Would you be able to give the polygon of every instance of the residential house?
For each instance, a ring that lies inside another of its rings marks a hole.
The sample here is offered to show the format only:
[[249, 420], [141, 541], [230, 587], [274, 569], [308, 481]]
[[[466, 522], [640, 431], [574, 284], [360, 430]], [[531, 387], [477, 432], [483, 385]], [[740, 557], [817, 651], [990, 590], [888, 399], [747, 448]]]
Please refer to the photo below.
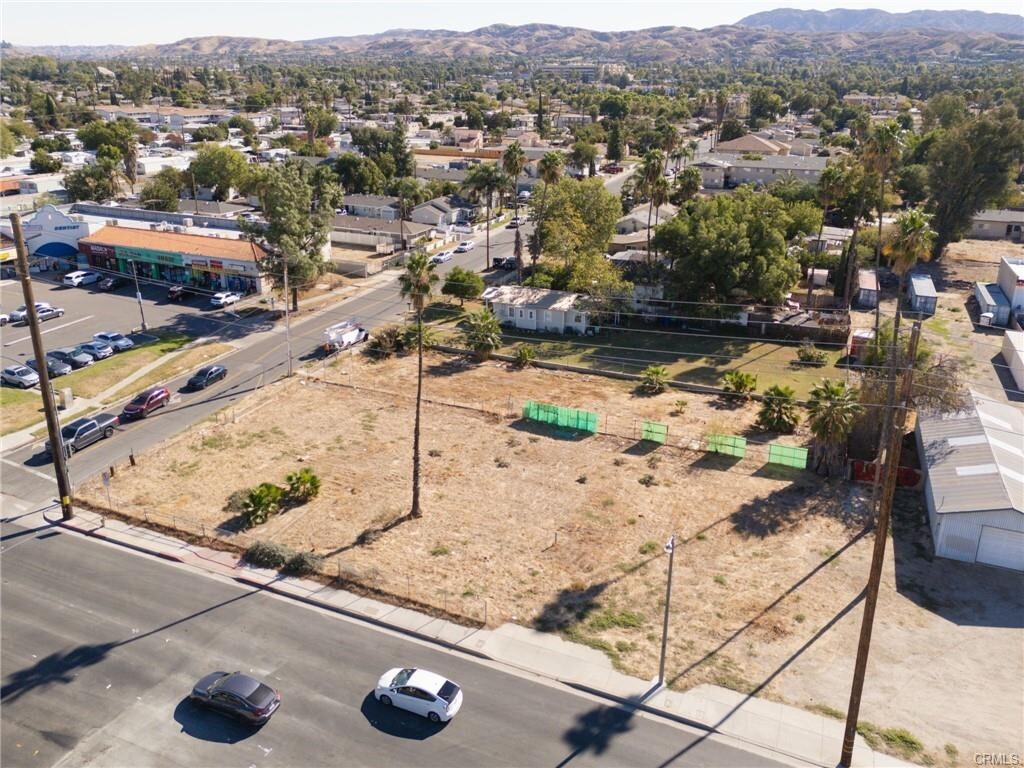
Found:
[[730, 162], [726, 160], [714, 157], [710, 155], [705, 155], [700, 160], [690, 163], [690, 165], [698, 168], [701, 174], [702, 180], [702, 186], [706, 189], [724, 189], [727, 172], [731, 166]]
[[719, 142], [714, 149], [717, 154], [754, 154], [767, 156], [772, 155], [786, 155], [789, 151], [789, 144], [762, 137], [756, 134], [747, 134], [735, 139]]
[[888, 110], [898, 110], [900, 103], [900, 96], [895, 94], [879, 95], [871, 95], [860, 92], [851, 92], [843, 96], [843, 102], [848, 105], [864, 107], [871, 111]]
[[491, 310], [502, 324], [525, 330], [545, 331], [558, 333], [573, 332], [580, 334], [586, 333], [589, 326], [589, 312], [577, 306], [582, 296], [575, 293], [523, 286], [503, 285], [488, 287], [481, 296], [486, 307]]
[[18, 190], [20, 195], [32, 195], [48, 193], [59, 197], [66, 196], [66, 191], [64, 187], [64, 173], [54, 173], [52, 174], [38, 174], [19, 180]]
[[1020, 471], [1024, 461], [1024, 448], [1020, 437], [1024, 432], [1024, 411], [1013, 405], [972, 393], [973, 408], [965, 412], [919, 417], [916, 430], [918, 453], [925, 473], [924, 496], [936, 556], [1024, 572], [1024, 476]]
[[419, 222], [371, 218], [348, 215], [334, 217], [332, 228], [331, 242], [337, 244], [364, 245], [377, 243], [383, 238], [389, 239], [395, 248], [402, 248], [403, 237], [407, 246], [423, 237], [429, 237], [434, 231], [434, 226]]
[[805, 236], [803, 241], [808, 251], [812, 253], [823, 253], [831, 251], [840, 251], [844, 248], [846, 243], [853, 236], [853, 230], [849, 228], [834, 227], [825, 225], [821, 230], [821, 234], [815, 233]]
[[764, 156], [757, 159], [742, 157], [729, 158], [725, 174], [724, 187], [733, 188], [742, 184], [767, 185], [782, 179], [791, 178], [811, 184], [817, 184], [829, 158], [817, 156], [804, 157], [788, 155]]
[[463, 128], [454, 128], [452, 131], [455, 145], [461, 149], [465, 150], [482, 149], [484, 146], [484, 136], [483, 131], [475, 129]]
[[1004, 239], [1019, 243], [1024, 241], [1024, 211], [1020, 210], [999, 209], [981, 210], [973, 216], [969, 237], [980, 239]]
[[679, 212], [676, 206], [666, 203], [651, 210], [649, 204], [643, 204], [635, 207], [628, 213], [620, 218], [616, 223], [616, 233], [620, 235], [631, 234], [648, 230], [648, 221], [651, 229], [670, 220]]
[[353, 216], [387, 220], [395, 220], [399, 218], [399, 198], [391, 196], [354, 194], [344, 196], [343, 207], [348, 214]]
[[426, 224], [442, 230], [458, 222], [465, 209], [455, 207], [450, 204], [448, 199], [444, 197], [438, 197], [416, 206], [411, 210], [409, 218], [415, 222]]
[[559, 113], [554, 116], [552, 123], [555, 128], [560, 129], [570, 129], [577, 126], [585, 125], [591, 122], [590, 116], [585, 114], [571, 113]]

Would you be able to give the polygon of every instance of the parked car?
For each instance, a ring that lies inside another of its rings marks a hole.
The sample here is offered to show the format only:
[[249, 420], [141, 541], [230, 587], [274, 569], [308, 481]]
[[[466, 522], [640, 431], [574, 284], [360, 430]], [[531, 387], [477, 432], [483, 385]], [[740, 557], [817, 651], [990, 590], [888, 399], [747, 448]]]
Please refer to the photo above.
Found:
[[[62, 427], [60, 434], [61, 441], [64, 447], [65, 455], [69, 456], [79, 450], [101, 439], [108, 438], [114, 434], [115, 428], [119, 423], [118, 417], [113, 414], [103, 413], [91, 417], [81, 418], [71, 422]], [[47, 454], [53, 455], [53, 447], [49, 439], [45, 444], [44, 449]]]
[[457, 714], [463, 704], [463, 695], [459, 686], [446, 678], [429, 671], [413, 668], [393, 668], [384, 673], [379, 679], [374, 694], [380, 703], [386, 706], [395, 706], [425, 717], [434, 722], [449, 721]]
[[493, 264], [496, 269], [513, 270], [517, 268], [517, 261], [515, 256], [509, 256], [507, 257], [497, 257], [493, 259]]
[[108, 344], [115, 352], [125, 351], [134, 347], [134, 342], [120, 333], [112, 331], [104, 331], [99, 333], [94, 334], [93, 338], [98, 341]]
[[240, 672], [217, 671], [203, 677], [195, 685], [189, 695], [190, 701], [199, 706], [210, 708], [252, 724], [261, 724], [266, 723], [281, 704], [281, 695], [267, 684]]
[[442, 252], [435, 254], [430, 258], [430, 262], [436, 264], [440, 264], [449, 261], [453, 258], [453, 251], [443, 251]]
[[126, 421], [138, 418], [145, 418], [153, 411], [166, 405], [170, 398], [170, 392], [166, 387], [156, 386], [143, 391], [125, 406], [121, 415], [121, 420]]
[[463, 253], [471, 251], [475, 246], [475, 242], [471, 240], [467, 240], [459, 243], [455, 250], [456, 253]]
[[74, 369], [79, 369], [95, 363], [95, 359], [87, 353], [74, 347], [66, 347], [52, 350], [46, 354], [58, 361], [69, 365]]
[[[41, 321], [55, 317], [61, 317], [64, 313], [64, 309], [60, 308], [56, 308], [45, 302], [35, 302], [35, 307], [37, 315]], [[13, 324], [28, 324], [28, 314], [26, 305], [22, 305], [17, 309], [10, 313], [9, 321]]]
[[169, 301], [181, 301], [191, 292], [182, 285], [173, 285], [168, 289], [168, 293], [167, 297]]
[[63, 284], [68, 286], [75, 287], [82, 285], [95, 283], [100, 280], [100, 276], [97, 272], [79, 270], [71, 272], [65, 275], [63, 279]]
[[24, 365], [13, 365], [15, 366], [4, 367], [0, 375], [4, 384], [8, 384], [25, 389], [35, 386], [39, 383], [39, 377], [37, 372]]
[[515, 229], [520, 226], [520, 222], [519, 218], [512, 218], [509, 222], [506, 227], [508, 229]]
[[101, 360], [110, 357], [114, 354], [114, 350], [110, 345], [98, 340], [86, 342], [79, 345], [76, 349], [89, 355], [95, 360]]
[[613, 164], [607, 164], [601, 168], [602, 172], [610, 174], [616, 174], [620, 173], [624, 170], [621, 165]]
[[5, 313], [0, 312], [0, 327], [7, 325], [10, 320], [10, 316]]
[[[46, 353], [44, 359], [49, 377], [53, 378], [68, 374], [73, 370], [72, 366], [53, 357], [50, 353]], [[27, 365], [34, 370], [38, 371], [36, 358], [31, 358], [26, 361]]]
[[122, 277], [111, 276], [102, 279], [97, 283], [97, 288], [102, 291], [112, 291], [126, 283]]
[[217, 306], [221, 307], [230, 305], [235, 303], [242, 297], [238, 294], [233, 292], [218, 292], [211, 297], [210, 302], [213, 306]]
[[187, 387], [192, 390], [200, 390], [216, 382], [224, 379], [227, 374], [227, 370], [224, 366], [218, 365], [211, 365], [200, 368], [187, 382]]

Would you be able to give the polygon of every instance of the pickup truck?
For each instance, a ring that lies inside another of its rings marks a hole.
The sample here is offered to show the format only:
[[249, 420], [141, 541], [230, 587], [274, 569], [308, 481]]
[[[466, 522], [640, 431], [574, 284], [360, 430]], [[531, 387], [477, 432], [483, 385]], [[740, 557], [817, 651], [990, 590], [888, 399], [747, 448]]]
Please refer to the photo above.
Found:
[[496, 257], [493, 261], [494, 266], [496, 269], [509, 270], [513, 270], [517, 268], [517, 260], [515, 256], [510, 256], [506, 257]]
[[[61, 430], [61, 441], [64, 446], [65, 455], [69, 456], [81, 449], [101, 439], [110, 437], [119, 423], [119, 416], [112, 414], [104, 413], [89, 417], [77, 419], [65, 425]], [[45, 445], [45, 450], [48, 455], [53, 455], [53, 447], [48, 440]]]

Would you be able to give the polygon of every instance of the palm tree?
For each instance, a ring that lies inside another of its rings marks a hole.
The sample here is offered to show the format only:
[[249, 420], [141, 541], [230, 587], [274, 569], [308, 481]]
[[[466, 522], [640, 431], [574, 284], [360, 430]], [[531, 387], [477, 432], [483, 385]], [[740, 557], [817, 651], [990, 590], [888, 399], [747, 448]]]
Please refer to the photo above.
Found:
[[[518, 188], [518, 177], [526, 165], [526, 156], [519, 142], [514, 142], [503, 152], [502, 163], [503, 170], [511, 177], [513, 185], [513, 195], [514, 215], [517, 221], [519, 217], [518, 212], [519, 205]], [[517, 226], [514, 238], [514, 252], [517, 268], [517, 282], [522, 284], [522, 243], [521, 228]]]
[[812, 388], [807, 406], [809, 414], [809, 426], [814, 438], [812, 446], [814, 471], [819, 471], [824, 467], [826, 477], [843, 473], [846, 445], [857, 416], [863, 411], [856, 388], [849, 387], [842, 381], [824, 379]]
[[[881, 267], [882, 239], [882, 218], [884, 207], [884, 195], [886, 183], [889, 175], [899, 158], [903, 144], [901, 127], [894, 121], [890, 120], [875, 126], [867, 137], [864, 147], [864, 159], [868, 168], [878, 174], [879, 186], [876, 205], [878, 232], [876, 247], [876, 268]], [[876, 306], [875, 321], [876, 338], [880, 321], [880, 304]]]
[[534, 238], [535, 247], [531, 249], [532, 263], [535, 273], [537, 260], [543, 249], [543, 221], [546, 210], [546, 198], [549, 187], [557, 183], [563, 173], [565, 158], [561, 152], [551, 151], [544, 154], [538, 163], [539, 176], [544, 185], [542, 192], [540, 208], [541, 216], [536, 226]]
[[658, 129], [659, 137], [659, 144], [666, 157], [666, 167], [662, 170], [667, 170], [667, 164], [668, 158], [673, 156], [679, 144], [679, 136], [678, 131], [674, 126], [669, 123], [665, 123]]
[[897, 310], [894, 320], [894, 338], [898, 338], [900, 319], [900, 310], [906, 289], [907, 275], [919, 261], [926, 261], [930, 259], [932, 251], [932, 245], [936, 235], [929, 222], [931, 217], [920, 209], [914, 208], [901, 213], [896, 220], [896, 233], [883, 250], [889, 258], [893, 271], [900, 277], [897, 301]]
[[[664, 154], [661, 150], [651, 149], [644, 156], [639, 171], [639, 183], [644, 192], [650, 199], [647, 234], [647, 245], [648, 259], [650, 259], [650, 237], [651, 221], [656, 197], [655, 193], [659, 185], [664, 188]], [[667, 197], [667, 192], [657, 205], [664, 204], [664, 197]]]
[[400, 277], [400, 289], [402, 298], [408, 298], [416, 313], [417, 331], [418, 368], [413, 453], [413, 498], [409, 517], [416, 518], [421, 517], [420, 500], [420, 435], [423, 355], [423, 311], [432, 293], [433, 286], [438, 280], [438, 276], [435, 272], [435, 264], [431, 263], [424, 252], [411, 255], [406, 263], [405, 271]]
[[501, 168], [496, 165], [483, 163], [470, 169], [465, 180], [463, 187], [470, 194], [473, 199], [484, 200], [486, 207], [486, 267], [489, 271], [491, 267], [489, 238], [492, 208], [494, 195], [501, 192], [507, 185], [507, 177]]
[[[823, 208], [823, 216], [817, 239], [817, 247], [821, 247], [823, 230], [831, 205], [841, 194], [846, 182], [845, 169], [841, 164], [833, 164], [826, 167], [819, 178], [818, 191], [818, 196]], [[813, 288], [813, 277], [808, 277], [807, 305], [810, 305]]]

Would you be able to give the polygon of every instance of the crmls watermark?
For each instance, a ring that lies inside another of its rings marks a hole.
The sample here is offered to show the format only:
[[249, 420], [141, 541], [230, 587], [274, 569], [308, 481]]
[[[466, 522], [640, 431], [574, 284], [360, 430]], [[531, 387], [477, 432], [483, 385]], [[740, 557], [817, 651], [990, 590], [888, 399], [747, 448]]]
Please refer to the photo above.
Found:
[[1024, 765], [1024, 761], [1020, 753], [976, 753], [974, 756], [974, 763], [979, 766], [1020, 766]]

